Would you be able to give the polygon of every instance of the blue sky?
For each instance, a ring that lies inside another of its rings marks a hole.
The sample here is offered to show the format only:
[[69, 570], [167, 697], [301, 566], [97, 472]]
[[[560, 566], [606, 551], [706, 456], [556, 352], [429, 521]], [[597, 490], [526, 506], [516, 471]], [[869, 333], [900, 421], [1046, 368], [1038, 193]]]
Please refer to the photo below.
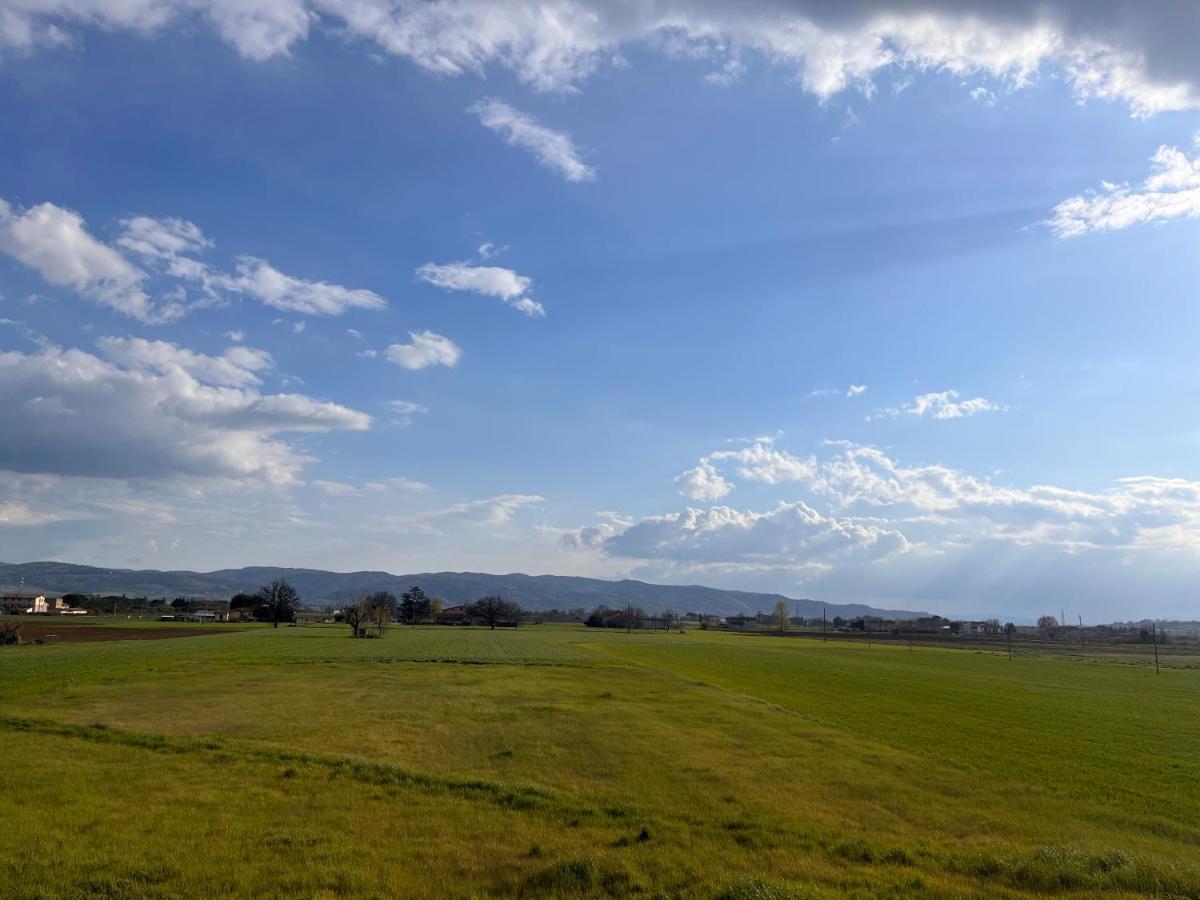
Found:
[[360, 19], [334, 0], [247, 2], [239, 18], [199, 3], [0, 3], [0, 398], [10, 437], [0, 449], [0, 558], [204, 570], [252, 563], [398, 571], [461, 569], [638, 577], [960, 613], [1030, 616], [1062, 608], [1092, 619], [1195, 615], [1200, 537], [1196, 348], [1200, 223], [1200, 69], [1179, 42], [1197, 24], [1185, 5], [1122, 18], [1086, 3], [948, 12], [939, 4], [871, 2], [834, 16], [823, 3], [661, 6], [558, 4], [552, 28], [541, 3], [363, 4], [379, 15]]

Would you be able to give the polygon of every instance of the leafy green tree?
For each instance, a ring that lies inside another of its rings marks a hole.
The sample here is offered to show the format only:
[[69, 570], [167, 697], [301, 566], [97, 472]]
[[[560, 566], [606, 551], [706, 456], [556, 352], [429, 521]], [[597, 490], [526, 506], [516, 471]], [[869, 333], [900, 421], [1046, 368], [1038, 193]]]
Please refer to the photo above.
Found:
[[278, 579], [260, 588], [256, 594], [257, 604], [255, 608], [255, 617], [262, 621], [272, 621], [273, 627], [278, 628], [279, 622], [292, 622], [300, 599], [299, 592], [284, 579]]
[[401, 595], [400, 607], [402, 620], [409, 623], [415, 622], [424, 609], [427, 616], [429, 602], [421, 588], [417, 586], [413, 586]]
[[776, 630], [782, 632], [788, 629], [790, 622], [789, 612], [787, 604], [785, 600], [780, 600], [775, 604], [772, 616], [772, 622]]
[[258, 605], [258, 598], [256, 595], [239, 592], [231, 597], [230, 602], [230, 610], [247, 609], [252, 609]]
[[486, 596], [472, 603], [466, 605], [466, 615], [481, 619], [493, 630], [497, 624], [516, 621], [522, 613], [521, 607], [514, 602], [495, 596]]

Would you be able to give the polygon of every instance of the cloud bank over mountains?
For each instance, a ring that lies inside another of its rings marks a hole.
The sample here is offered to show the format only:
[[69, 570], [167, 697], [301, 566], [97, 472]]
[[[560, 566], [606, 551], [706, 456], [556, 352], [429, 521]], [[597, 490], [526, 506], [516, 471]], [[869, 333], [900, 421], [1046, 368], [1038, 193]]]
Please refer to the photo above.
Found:
[[759, 511], [721, 504], [635, 519], [610, 513], [596, 524], [564, 532], [559, 540], [566, 550], [594, 552], [615, 560], [634, 561], [637, 574], [679, 580], [706, 578], [717, 583], [772, 583], [770, 577], [787, 576], [798, 586], [830, 589], [842, 581], [895, 597], [887, 583], [899, 570], [924, 579], [962, 557], [1012, 560], [1009, 564], [1050, 571], [1064, 581], [1069, 571], [1127, 570], [1122, 582], [1147, 565], [1161, 566], [1160, 581], [1173, 572], [1177, 582], [1163, 589], [1176, 596], [1200, 571], [1200, 481], [1149, 476], [1124, 477], [1106, 489], [1089, 491], [1051, 485], [1008, 486], [943, 465], [905, 465], [878, 448], [843, 442], [827, 442], [820, 452], [800, 457], [778, 446], [775, 439], [762, 437], [743, 449], [713, 453], [675, 480], [686, 497], [707, 502], [724, 499], [746, 483], [786, 488], [775, 506]]

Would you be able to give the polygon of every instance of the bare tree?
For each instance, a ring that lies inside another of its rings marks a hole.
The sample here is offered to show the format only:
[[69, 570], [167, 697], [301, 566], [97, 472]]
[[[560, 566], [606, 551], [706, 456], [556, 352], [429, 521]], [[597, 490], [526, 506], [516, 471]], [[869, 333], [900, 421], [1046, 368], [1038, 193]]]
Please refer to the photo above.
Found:
[[256, 595], [258, 603], [256, 610], [256, 618], [272, 621], [273, 627], [277, 628], [280, 621], [289, 622], [293, 620], [296, 608], [300, 600], [299, 593], [286, 580], [278, 579], [260, 588]]
[[365, 636], [367, 626], [371, 622], [373, 609], [365, 596], [343, 606], [342, 611], [343, 621], [352, 628], [352, 637], [358, 638]]
[[789, 611], [787, 603], [783, 600], [779, 600], [775, 605], [772, 616], [772, 621], [776, 630], [782, 632], [788, 629], [790, 622]]
[[1058, 626], [1058, 620], [1051, 615], [1043, 615], [1038, 618], [1037, 623], [1037, 627], [1048, 635], [1052, 635], [1056, 630]]
[[393, 619], [396, 606], [396, 598], [388, 592], [378, 592], [366, 598], [370, 619], [375, 628], [378, 635], [382, 637]]
[[667, 608], [661, 613], [661, 618], [665, 630], [669, 631], [679, 622], [679, 616], [673, 609]]

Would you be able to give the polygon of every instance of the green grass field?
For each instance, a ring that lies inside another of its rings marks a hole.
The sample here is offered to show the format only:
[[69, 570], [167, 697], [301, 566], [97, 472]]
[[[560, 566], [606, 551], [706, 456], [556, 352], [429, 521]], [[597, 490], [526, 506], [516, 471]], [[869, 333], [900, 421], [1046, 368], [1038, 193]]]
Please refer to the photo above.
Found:
[[1117, 666], [1090, 659], [1007, 658], [1006, 654], [705, 633], [632, 635], [557, 625], [492, 631], [475, 628], [394, 628], [381, 640], [351, 640], [345, 627], [234, 627], [231, 633], [161, 640], [0, 648], [0, 820], [8, 837], [0, 853], [3, 896], [662, 896], [727, 897], [1125, 895], [1200, 897], [1200, 670]]

